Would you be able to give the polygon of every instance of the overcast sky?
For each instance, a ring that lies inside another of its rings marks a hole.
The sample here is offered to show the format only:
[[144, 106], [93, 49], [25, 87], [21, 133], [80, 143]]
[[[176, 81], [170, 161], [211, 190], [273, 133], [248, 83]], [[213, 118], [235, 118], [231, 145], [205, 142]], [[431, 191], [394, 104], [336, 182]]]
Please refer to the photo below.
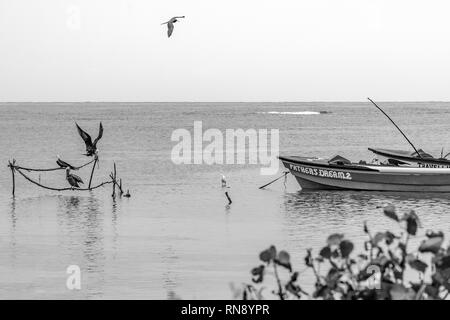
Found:
[[[113, 0], [0, 0], [0, 101], [333, 101], [365, 100], [368, 95], [378, 100], [450, 100], [450, 5], [449, 1], [303, 0]], [[186, 19], [176, 23], [172, 37], [167, 39], [166, 26], [160, 24], [175, 15], [185, 15]]]

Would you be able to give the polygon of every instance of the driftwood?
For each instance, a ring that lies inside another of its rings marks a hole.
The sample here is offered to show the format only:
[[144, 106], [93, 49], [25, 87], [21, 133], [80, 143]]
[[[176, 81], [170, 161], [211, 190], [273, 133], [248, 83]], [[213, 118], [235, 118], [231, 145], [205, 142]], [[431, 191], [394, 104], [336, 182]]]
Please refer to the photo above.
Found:
[[232, 202], [232, 201], [228, 193], [229, 192], [225, 192], [225, 194], [229, 202], [228, 204], [229, 206]]
[[[117, 186], [119, 193], [120, 197], [121, 196], [125, 193], [124, 192], [122, 188], [122, 179], [119, 179], [119, 183], [117, 180], [117, 172], [116, 165], [114, 162], [114, 168], [112, 173], [111, 171], [109, 178], [110, 176], [112, 183], [113, 181], [113, 188], [112, 197], [115, 197], [116, 194], [115, 189]], [[130, 197], [129, 190], [125, 195], [126, 197]]]
[[[65, 170], [65, 168], [60, 167], [54, 168], [44, 169], [28, 168], [14, 165], [15, 160], [13, 160], [13, 166], [17, 169], [25, 170], [28, 171], [32, 171], [45, 172], [50, 171]], [[94, 159], [78, 167], [74, 167], [75, 169], [73, 170], [78, 170], [90, 164], [96, 160]]]
[[111, 181], [106, 181], [96, 186], [87, 188], [79, 188], [71, 187], [61, 188], [57, 188], [45, 186], [35, 181], [26, 175], [19, 169], [16, 168], [16, 171], [22, 175], [23, 177], [32, 183], [41, 187], [45, 189], [57, 191], [77, 190], [80, 191], [86, 191], [95, 189], [107, 184], [114, 183]]
[[95, 168], [96, 165], [98, 161], [98, 158], [96, 154], [94, 161], [93, 159], [94, 163], [95, 164], [93, 164], [90, 177], [89, 182], [88, 188], [90, 189], [91, 188], [91, 184]]
[[12, 176], [12, 192], [13, 198], [15, 195], [15, 159], [13, 159], [13, 162], [9, 161], [8, 167], [10, 167]]
[[97, 155], [94, 159], [78, 167], [75, 167], [75, 171], [76, 170], [80, 169], [92, 163], [93, 164], [89, 181], [89, 184], [87, 188], [65, 187], [61, 188], [46, 186], [36, 181], [24, 173], [23, 171], [29, 171], [44, 172], [62, 170], [67, 169], [59, 167], [60, 168], [39, 169], [23, 167], [16, 165], [16, 160], [14, 159], [8, 162], [8, 166], [11, 170], [13, 187], [12, 186], [12, 191], [13, 197], [15, 194], [15, 172], [17, 172], [27, 180], [32, 183], [40, 187], [48, 190], [59, 191], [67, 191], [71, 190], [76, 191], [88, 191], [96, 189], [108, 184], [113, 184], [113, 197], [115, 197], [115, 186], [117, 186], [120, 192], [121, 197], [123, 193], [122, 186], [122, 179], [120, 179], [120, 184], [118, 183], [117, 178], [117, 171], [115, 162], [114, 164], [114, 173], [111, 173], [110, 176], [111, 180], [105, 181], [95, 186], [91, 186], [93, 176], [95, 168], [95, 166], [98, 162], [98, 158]]

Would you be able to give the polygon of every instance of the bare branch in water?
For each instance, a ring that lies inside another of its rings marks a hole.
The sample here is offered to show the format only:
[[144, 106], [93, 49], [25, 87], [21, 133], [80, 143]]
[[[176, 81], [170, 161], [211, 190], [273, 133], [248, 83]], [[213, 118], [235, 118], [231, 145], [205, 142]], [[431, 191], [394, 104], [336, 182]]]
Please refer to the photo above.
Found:
[[[14, 168], [29, 171], [36, 171], [40, 172], [47, 171], [51, 171], [64, 170], [66, 169], [61, 167], [45, 169], [33, 168], [28, 168], [14, 165]], [[75, 170], [78, 170], [90, 164], [95, 161], [95, 159], [78, 167], [75, 167]]]
[[64, 188], [57, 188], [45, 186], [35, 181], [26, 175], [17, 167], [15, 167], [16, 171], [19, 173], [26, 179], [32, 183], [41, 187], [45, 189], [57, 191], [65, 191], [72, 190], [83, 191], [87, 191], [95, 189], [107, 184], [113, 183], [113, 181], [106, 181], [96, 186], [88, 188], [74, 188], [70, 187]]

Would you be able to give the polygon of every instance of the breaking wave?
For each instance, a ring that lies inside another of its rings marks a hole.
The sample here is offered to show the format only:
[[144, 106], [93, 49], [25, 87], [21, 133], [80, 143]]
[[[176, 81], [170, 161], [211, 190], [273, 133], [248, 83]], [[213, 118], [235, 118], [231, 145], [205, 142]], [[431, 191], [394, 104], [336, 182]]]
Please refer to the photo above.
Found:
[[260, 112], [258, 113], [267, 114], [272, 114], [291, 115], [315, 115], [331, 113], [332, 112], [326, 111], [271, 111], [267, 112]]

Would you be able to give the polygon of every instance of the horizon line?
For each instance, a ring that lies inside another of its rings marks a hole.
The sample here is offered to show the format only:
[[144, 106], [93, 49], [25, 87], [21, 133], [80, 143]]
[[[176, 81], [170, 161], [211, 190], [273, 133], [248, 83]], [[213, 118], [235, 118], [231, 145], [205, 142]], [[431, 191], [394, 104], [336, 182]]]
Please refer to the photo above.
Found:
[[[69, 101], [46, 101], [42, 100], [34, 101], [0, 101], [0, 103], [64, 103], [326, 103], [335, 102], [339, 103], [343, 102], [350, 103], [371, 102], [366, 100], [282, 100], [240, 101], [221, 101], [217, 100], [207, 101], [208, 100], [200, 101], [193, 101], [191, 100], [179, 101], [116, 101], [101, 100]], [[439, 102], [450, 102], [450, 100], [376, 100], [382, 102], [403, 102], [407, 103], [412, 102], [430, 102], [434, 103]]]

